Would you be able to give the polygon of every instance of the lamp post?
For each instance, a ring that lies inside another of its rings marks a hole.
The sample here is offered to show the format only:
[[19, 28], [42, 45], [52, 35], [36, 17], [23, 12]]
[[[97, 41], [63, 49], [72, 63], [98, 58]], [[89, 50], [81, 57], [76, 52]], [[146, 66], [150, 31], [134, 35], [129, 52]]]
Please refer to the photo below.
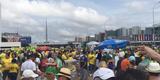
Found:
[[[1, 50], [1, 46], [2, 38], [2, 33], [0, 29], [0, 48]], [[2, 16], [1, 12], [1, 7], [2, 9], [1, 4], [0, 2], [0, 22], [1, 20], [1, 14]]]
[[46, 43], [48, 43], [48, 30], [47, 21], [47, 17], [46, 20], [46, 32], [45, 30], [46, 36], [45, 34], [46, 39]]
[[152, 12], [153, 24], [153, 38], [152, 36], [153, 40], [154, 46], [155, 44], [155, 33], [156, 35], [155, 31], [156, 33], [155, 28], [155, 9], [158, 4], [160, 4], [160, 1], [157, 2], [157, 3], [153, 5]]

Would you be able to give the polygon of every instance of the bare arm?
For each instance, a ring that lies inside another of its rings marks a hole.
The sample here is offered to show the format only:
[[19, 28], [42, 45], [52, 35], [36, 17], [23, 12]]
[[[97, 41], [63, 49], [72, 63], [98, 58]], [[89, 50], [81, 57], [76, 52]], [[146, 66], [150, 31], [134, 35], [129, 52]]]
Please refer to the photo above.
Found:
[[145, 53], [147, 55], [153, 59], [159, 62], [160, 64], [160, 54], [155, 51], [149, 47], [145, 46], [141, 46], [141, 47]]

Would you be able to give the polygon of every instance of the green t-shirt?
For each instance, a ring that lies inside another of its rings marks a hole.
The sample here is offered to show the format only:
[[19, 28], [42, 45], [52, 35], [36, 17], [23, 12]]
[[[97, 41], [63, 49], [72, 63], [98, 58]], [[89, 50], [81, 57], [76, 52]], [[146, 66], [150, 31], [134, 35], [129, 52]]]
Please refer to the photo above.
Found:
[[51, 73], [55, 74], [55, 75], [59, 73], [59, 70], [57, 68], [50, 66], [46, 68], [45, 73]]
[[58, 66], [59, 70], [60, 69], [64, 66], [63, 65], [62, 61], [58, 58], [56, 58], [56, 62]]

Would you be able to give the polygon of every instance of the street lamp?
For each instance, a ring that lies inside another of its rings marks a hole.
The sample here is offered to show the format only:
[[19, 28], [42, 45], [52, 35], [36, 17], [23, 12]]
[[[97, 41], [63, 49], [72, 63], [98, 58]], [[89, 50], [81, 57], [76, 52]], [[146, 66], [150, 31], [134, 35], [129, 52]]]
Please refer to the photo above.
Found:
[[160, 4], [160, 1], [159, 1], [155, 4], [154, 5], [152, 9], [152, 13], [153, 21], [153, 36], [152, 39], [153, 37], [153, 42], [155, 46], [155, 9], [158, 4]]

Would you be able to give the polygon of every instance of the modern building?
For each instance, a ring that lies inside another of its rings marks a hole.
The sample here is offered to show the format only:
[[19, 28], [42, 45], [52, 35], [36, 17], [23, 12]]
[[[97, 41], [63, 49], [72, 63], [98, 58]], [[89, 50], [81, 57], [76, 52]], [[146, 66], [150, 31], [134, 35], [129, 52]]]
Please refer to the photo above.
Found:
[[119, 39], [127, 39], [128, 40], [129, 39], [128, 34], [128, 29], [126, 28], [120, 28], [116, 30], [116, 38]]
[[87, 39], [84, 37], [75, 37], [75, 42], [76, 42], [80, 43], [85, 41]]
[[97, 34], [95, 34], [95, 38], [94, 41], [101, 42], [105, 40], [106, 39], [106, 35], [105, 32], [101, 32]]
[[99, 34], [95, 34], [95, 41], [100, 42], [100, 35]]
[[156, 28], [155, 26], [155, 33], [156, 35], [160, 35], [160, 26], [159, 24]]
[[86, 41], [89, 42], [91, 41], [95, 41], [95, 36], [86, 36]]
[[116, 31], [114, 30], [109, 30], [107, 31], [106, 29], [105, 34], [105, 38], [107, 39], [111, 39], [109, 38], [115, 39], [116, 37]]
[[156, 25], [155, 27], [146, 27], [146, 28], [138, 26], [134, 26], [131, 28], [121, 28], [114, 30], [105, 30], [105, 32], [101, 32], [97, 34], [96, 33], [94, 38], [92, 38], [89, 36], [86, 37], [87, 42], [88, 41], [92, 41], [94, 40], [100, 42], [104, 41], [104, 40], [112, 38], [113, 39], [123, 39], [132, 41], [133, 43], [136, 42], [134, 43], [140, 42], [138, 43], [149, 42], [147, 43], [151, 42], [153, 42], [149, 44], [151, 44], [154, 42], [152, 41], [157, 41], [156, 44], [160, 44], [160, 25]]
[[20, 34], [16, 33], [5, 33], [7, 32], [1, 34], [1, 43], [0, 47], [3, 48], [8, 48], [15, 47], [28, 46], [30, 43], [31, 45], [31, 36], [21, 36]]
[[142, 31], [140, 30], [142, 30], [140, 26], [134, 26], [131, 28], [129, 28], [129, 35], [136, 35], [141, 34]]
[[126, 28], [120, 28], [116, 30], [116, 31], [117, 36], [121, 36], [119, 37], [124, 36], [128, 36], [128, 29]]
[[145, 29], [145, 34], [153, 34], [153, 27], [148, 27], [146, 28]]
[[17, 33], [2, 33], [2, 42], [19, 42], [19, 39], [22, 37]]

